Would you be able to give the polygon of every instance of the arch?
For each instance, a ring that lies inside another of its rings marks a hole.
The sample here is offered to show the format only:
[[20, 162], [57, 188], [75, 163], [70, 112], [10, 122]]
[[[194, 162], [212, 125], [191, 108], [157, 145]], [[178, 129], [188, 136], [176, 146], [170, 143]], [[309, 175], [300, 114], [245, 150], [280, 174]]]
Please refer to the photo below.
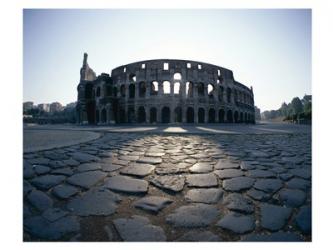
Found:
[[224, 90], [223, 86], [219, 86], [219, 92], [218, 97], [219, 101], [223, 101], [223, 98]]
[[245, 112], [244, 115], [244, 122], [246, 122], [247, 124], [248, 120], [248, 113]]
[[182, 108], [180, 107], [176, 107], [174, 112], [175, 114], [175, 122], [180, 123], [182, 122]]
[[208, 92], [208, 94], [209, 98], [213, 99], [214, 98], [214, 94], [215, 88], [213, 84], [209, 83], [207, 88]]
[[243, 112], [240, 112], [240, 122], [243, 123]]
[[153, 108], [150, 108], [150, 123], [156, 123], [157, 121], [157, 109], [155, 107], [151, 107]]
[[162, 108], [161, 119], [162, 123], [170, 123], [170, 108], [168, 107], [164, 107]]
[[170, 86], [170, 82], [168, 81], [163, 81], [163, 93], [166, 94], [170, 94], [171, 87]]
[[219, 123], [223, 123], [224, 121], [224, 119], [225, 113], [223, 109], [220, 109], [219, 112]]
[[140, 82], [139, 85], [139, 97], [144, 98], [146, 94], [146, 86], [145, 82]]
[[107, 85], [106, 88], [106, 95], [108, 96], [112, 96], [113, 94], [113, 89], [111, 85]]
[[211, 123], [215, 123], [215, 109], [211, 108], [210, 107], [208, 114], [208, 122]]
[[128, 110], [128, 123], [134, 123], [135, 121], [135, 112], [134, 107], [129, 107]]
[[100, 87], [97, 87], [96, 92], [96, 97], [100, 97], [101, 93]]
[[129, 87], [129, 98], [135, 98], [135, 85], [134, 84], [130, 84]]
[[233, 121], [233, 115], [231, 110], [228, 110], [227, 113], [227, 122], [232, 123]]
[[204, 123], [205, 121], [205, 112], [204, 108], [199, 108], [198, 111], [198, 122], [200, 123]]
[[158, 93], [158, 82], [156, 81], [152, 81], [154, 82], [151, 82], [150, 88], [151, 86], [150, 91], [150, 95], [157, 95]]
[[176, 80], [181, 80], [182, 79], [182, 75], [181, 74], [177, 72], [177, 73], [174, 74], [173, 79]]
[[120, 91], [121, 97], [125, 97], [126, 95], [126, 88], [124, 84], [122, 84], [120, 88]]
[[193, 83], [191, 82], [186, 82], [186, 96], [192, 98], [193, 96]]
[[186, 114], [187, 122], [188, 123], [194, 123], [194, 109], [192, 107], [188, 107], [187, 110]]
[[239, 119], [238, 121], [239, 117], [238, 111], [235, 111], [234, 114], [234, 122], [237, 123], [239, 122]]
[[97, 108], [95, 112], [96, 116], [95, 114], [96, 122], [97, 123], [99, 123], [100, 122], [99, 111]]
[[198, 96], [204, 96], [205, 92], [204, 94], [205, 90], [204, 83], [201, 82], [197, 84], [197, 88]]
[[141, 105], [138, 109], [137, 120], [138, 118], [138, 123], [145, 123], [146, 121], [146, 115], [145, 108], [142, 106]]
[[106, 110], [104, 107], [101, 112], [101, 121], [102, 123], [106, 123], [107, 117]]
[[133, 73], [132, 72], [129, 76], [129, 80], [132, 82], [136, 82], [136, 75]]
[[232, 93], [231, 88], [228, 87], [227, 90], [227, 102], [230, 103], [231, 101], [231, 91]]
[[126, 114], [124, 109], [122, 108], [120, 108], [119, 113], [119, 122], [121, 123], [125, 123], [126, 121], [126, 120], [125, 117], [126, 119]]
[[174, 94], [179, 94], [180, 92], [180, 82], [175, 82], [174, 85]]
[[118, 93], [116, 85], [114, 88], [113, 86], [113, 91], [112, 92], [114, 97], [117, 97], [117, 91]]

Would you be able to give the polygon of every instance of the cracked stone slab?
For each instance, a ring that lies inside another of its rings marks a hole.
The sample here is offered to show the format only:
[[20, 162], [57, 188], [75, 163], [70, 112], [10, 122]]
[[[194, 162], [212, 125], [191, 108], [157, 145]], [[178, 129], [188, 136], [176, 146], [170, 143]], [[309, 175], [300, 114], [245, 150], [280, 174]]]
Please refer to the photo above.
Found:
[[124, 176], [117, 175], [110, 178], [106, 181], [105, 186], [106, 187], [114, 191], [137, 194], [142, 193], [147, 193], [148, 189], [148, 182], [144, 180], [137, 179], [125, 176]]
[[149, 175], [154, 171], [155, 167], [155, 166], [148, 164], [142, 164], [136, 163], [129, 166], [122, 169], [121, 169], [120, 173], [122, 174], [131, 175], [135, 176], [142, 177]]
[[103, 171], [107, 172], [111, 172], [115, 171], [124, 167], [125, 166], [121, 165], [114, 164], [110, 162], [111, 163], [102, 163], [100, 164], [102, 168]]
[[183, 190], [185, 183], [185, 178], [181, 176], [154, 176], [148, 181], [154, 185], [160, 188], [168, 190], [175, 192], [179, 192]]
[[24, 220], [24, 226], [28, 232], [37, 237], [48, 240], [58, 240], [67, 235], [79, 232], [80, 228], [80, 225], [76, 216], [69, 216], [61, 218], [54, 222], [50, 222], [41, 216], [34, 216], [36, 217], [29, 218]]
[[166, 236], [163, 229], [158, 226], [152, 225], [148, 218], [142, 216], [138, 216], [134, 215], [129, 218], [121, 218], [113, 220], [114, 225], [120, 236], [124, 241], [135, 241], [139, 242], [150, 241], [166, 241]]
[[161, 163], [156, 167], [155, 172], [156, 173], [160, 175], [169, 174], [177, 174], [186, 173], [189, 171], [188, 168], [190, 165], [187, 163], [179, 163], [175, 164], [169, 163]]
[[268, 234], [264, 234], [252, 233], [248, 235], [241, 239], [241, 241], [250, 242], [291, 242], [302, 241], [301, 237], [297, 234], [292, 232], [273, 232], [275, 233]]
[[255, 170], [250, 170], [247, 172], [249, 177], [258, 178], [269, 178], [276, 177], [276, 174], [273, 172], [267, 170], [263, 170], [257, 169]]
[[62, 184], [55, 187], [54, 187], [52, 191], [55, 196], [61, 199], [67, 199], [72, 196], [78, 193], [79, 191], [79, 189], [73, 186], [65, 184]]
[[225, 169], [221, 170], [215, 170], [214, 173], [221, 179], [226, 179], [230, 178], [239, 177], [244, 175], [244, 172], [238, 169]]
[[248, 177], [236, 177], [234, 178], [223, 180], [223, 188], [228, 191], [240, 191], [248, 189], [252, 187], [255, 181], [255, 179]]
[[136, 161], [138, 162], [136, 163], [142, 163], [151, 164], [155, 165], [156, 164], [162, 163], [162, 159], [158, 157], [142, 157]]
[[63, 210], [59, 208], [49, 208], [43, 212], [42, 217], [46, 219], [50, 222], [53, 222], [59, 219], [68, 215], [69, 214], [68, 212]]
[[46, 166], [40, 165], [36, 165], [35, 167], [34, 165], [34, 170], [36, 174], [40, 175], [45, 174], [51, 171], [51, 168], [50, 168]]
[[218, 202], [219, 202], [223, 195], [223, 190], [220, 188], [210, 188], [206, 189], [190, 189], [185, 196], [185, 200], [189, 201], [190, 202], [196, 202], [201, 203], [214, 204]]
[[211, 173], [207, 174], [191, 174], [186, 176], [186, 182], [189, 188], [190, 187], [214, 187], [218, 185], [217, 179], [215, 175]]
[[254, 185], [254, 188], [265, 192], [268, 193], [274, 193], [279, 190], [282, 186], [283, 183], [282, 182], [280, 179], [260, 179], [256, 181]]
[[289, 207], [298, 207], [302, 205], [305, 202], [306, 198], [306, 193], [300, 190], [294, 189], [282, 189], [279, 193], [279, 200], [285, 205]]
[[258, 162], [252, 161], [241, 161], [240, 166], [241, 169], [244, 170], [251, 170], [256, 168], [255, 164], [258, 164]]
[[192, 231], [187, 232], [177, 239], [176, 241], [183, 242], [218, 242], [223, 240], [217, 235], [209, 231], [196, 231], [192, 230]]
[[276, 231], [284, 227], [291, 214], [292, 210], [291, 208], [288, 208], [275, 205], [267, 204], [261, 204], [260, 207], [261, 221], [261, 225], [262, 227], [271, 231]]
[[103, 215], [105, 216], [114, 214], [116, 210], [118, 204], [121, 200], [120, 196], [106, 189], [100, 188], [96, 188], [87, 192], [81, 196], [78, 196], [68, 202], [67, 209], [73, 212], [74, 214], [82, 216], [99, 215]]
[[207, 173], [212, 171], [214, 166], [209, 163], [204, 162], [200, 162], [193, 165], [193, 166], [189, 168], [190, 172], [193, 173]]
[[224, 169], [234, 169], [239, 168], [240, 164], [225, 160], [226, 159], [219, 159], [217, 163], [214, 168], [215, 170]]
[[253, 231], [255, 227], [255, 220], [253, 216], [247, 216], [235, 214], [231, 213], [233, 214], [228, 214], [223, 217], [219, 222], [218, 220], [217, 226], [228, 230], [238, 234], [241, 234]]
[[271, 195], [262, 191], [254, 189], [250, 189], [246, 194], [250, 197], [255, 200], [261, 201], [265, 201], [269, 199], [271, 196]]
[[66, 177], [61, 175], [44, 175], [42, 176], [36, 177], [30, 181], [36, 187], [43, 190], [47, 190], [56, 185], [62, 182], [66, 179]]
[[236, 212], [247, 213], [245, 214], [253, 213], [254, 211], [254, 207], [253, 202], [249, 199], [245, 197], [241, 194], [237, 193], [231, 193], [224, 198], [223, 203], [228, 209]]
[[176, 209], [170, 214], [166, 218], [166, 222], [176, 227], [194, 228], [197, 227], [205, 227], [210, 225], [216, 220], [220, 213], [218, 209], [214, 205], [200, 204], [190, 205], [182, 206]]
[[305, 206], [301, 207], [295, 218], [295, 222], [297, 226], [302, 232], [306, 234], [310, 234], [312, 229], [312, 224], [311, 207], [309, 206]]
[[37, 190], [32, 190], [28, 196], [27, 195], [27, 199], [30, 203], [32, 205], [40, 211], [43, 211], [53, 206], [53, 202], [51, 198], [48, 195], [41, 191]]
[[89, 172], [84, 172], [75, 174], [68, 178], [67, 181], [68, 183], [88, 189], [96, 184], [107, 176], [107, 174], [101, 171], [87, 171]]
[[144, 210], [145, 210], [156, 213], [158, 212], [173, 202], [172, 200], [164, 197], [158, 196], [149, 196], [142, 198], [135, 202], [133, 203], [134, 207], [143, 209]]

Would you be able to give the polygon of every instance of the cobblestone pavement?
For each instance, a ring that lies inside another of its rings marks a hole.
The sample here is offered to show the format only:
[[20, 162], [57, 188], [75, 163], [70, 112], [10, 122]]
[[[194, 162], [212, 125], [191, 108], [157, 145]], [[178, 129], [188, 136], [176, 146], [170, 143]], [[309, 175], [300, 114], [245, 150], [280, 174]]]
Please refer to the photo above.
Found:
[[166, 135], [106, 133], [99, 139], [73, 146], [24, 154], [24, 241], [311, 241], [311, 134], [215, 135]]

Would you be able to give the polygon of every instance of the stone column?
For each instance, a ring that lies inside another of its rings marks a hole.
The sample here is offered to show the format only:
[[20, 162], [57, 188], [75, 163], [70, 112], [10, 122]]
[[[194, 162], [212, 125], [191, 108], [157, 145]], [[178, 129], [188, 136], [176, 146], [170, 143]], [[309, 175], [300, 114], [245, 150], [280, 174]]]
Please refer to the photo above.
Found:
[[205, 107], [207, 108], [204, 108], [205, 112], [204, 117], [204, 123], [208, 123], [209, 113], [209, 107]]
[[150, 98], [151, 87], [151, 83], [146, 83], [146, 91], [145, 98], [148, 99]]
[[171, 96], [174, 96], [174, 82], [170, 82], [170, 92]]
[[146, 122], [147, 124], [150, 123], [150, 107], [145, 107], [146, 117]]
[[194, 107], [194, 123], [197, 124], [198, 124], [198, 106], [196, 101], [195, 100]]
[[187, 107], [185, 106], [180, 108], [182, 108], [182, 123], [186, 123], [186, 115]]
[[158, 82], [158, 96], [162, 96], [164, 94], [163, 89], [163, 83], [162, 82]]

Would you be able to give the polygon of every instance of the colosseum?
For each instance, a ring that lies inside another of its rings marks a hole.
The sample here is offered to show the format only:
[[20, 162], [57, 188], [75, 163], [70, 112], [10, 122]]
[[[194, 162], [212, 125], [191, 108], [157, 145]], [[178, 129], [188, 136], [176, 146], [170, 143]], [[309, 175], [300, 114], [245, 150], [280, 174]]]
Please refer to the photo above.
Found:
[[164, 59], [141, 61], [117, 67], [111, 71], [111, 75], [104, 73], [98, 76], [89, 66], [87, 62], [88, 55], [85, 53], [82, 67], [80, 73], [80, 82], [77, 88], [78, 92], [77, 112], [79, 124], [96, 124], [101, 125], [123, 123], [145, 123], [149, 124], [162, 123], [254, 123], [254, 103], [253, 90], [234, 80], [233, 71], [211, 64], [186, 60]]

